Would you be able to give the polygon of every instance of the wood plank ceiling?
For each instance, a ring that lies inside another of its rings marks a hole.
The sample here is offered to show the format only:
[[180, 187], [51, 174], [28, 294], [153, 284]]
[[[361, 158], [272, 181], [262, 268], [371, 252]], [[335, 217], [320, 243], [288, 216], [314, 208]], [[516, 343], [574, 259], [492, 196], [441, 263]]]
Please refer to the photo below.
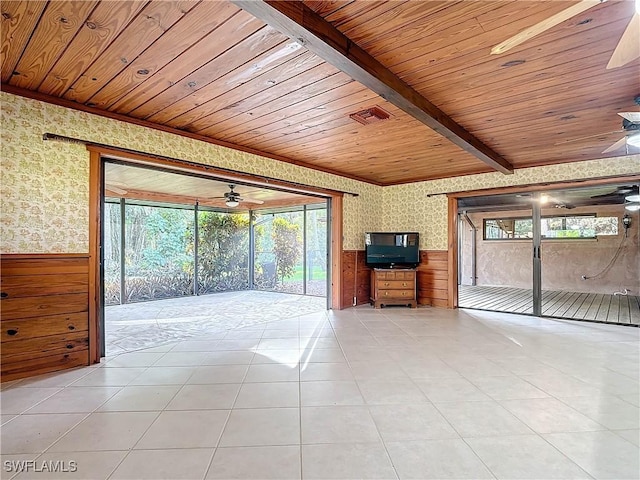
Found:
[[[2, 86], [3, 90], [179, 132], [369, 182], [384, 185], [494, 171], [489, 166], [264, 22], [226, 1], [29, 1], [2, 1]], [[638, 59], [620, 68], [606, 70], [607, 62], [633, 13], [633, 1], [610, 1], [587, 10], [502, 55], [489, 55], [492, 46], [569, 6], [577, 1], [374, 1], [308, 1], [304, 3], [472, 135], [517, 168], [614, 156], [625, 152], [600, 153], [624, 135], [617, 112], [638, 110], [632, 99], [640, 93], [640, 63]], [[390, 119], [363, 126], [348, 115], [377, 105], [390, 114]]]

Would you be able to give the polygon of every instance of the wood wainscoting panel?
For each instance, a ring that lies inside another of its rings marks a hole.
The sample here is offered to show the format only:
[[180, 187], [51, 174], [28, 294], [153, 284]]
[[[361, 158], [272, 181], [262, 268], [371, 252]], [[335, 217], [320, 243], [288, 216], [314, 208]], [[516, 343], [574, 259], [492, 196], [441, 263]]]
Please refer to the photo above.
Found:
[[370, 268], [365, 265], [365, 252], [361, 250], [344, 250], [342, 254], [342, 287], [341, 304], [342, 308], [347, 308], [354, 305], [354, 296], [356, 300], [356, 305], [366, 304], [370, 302]]
[[448, 252], [445, 250], [425, 250], [420, 252], [420, 264], [417, 270], [418, 303], [421, 305], [430, 305], [438, 307], [448, 307]]
[[8, 381], [77, 366], [89, 364], [89, 268], [88, 255], [66, 254], [5, 254], [0, 257], [0, 302], [1, 350], [0, 368], [2, 381]]
[[[417, 299], [419, 305], [427, 305], [448, 308], [448, 252], [444, 250], [420, 250], [420, 264], [417, 270]], [[365, 252], [360, 250], [344, 250], [342, 256], [342, 289], [341, 302], [342, 308], [353, 306], [355, 296], [357, 305], [369, 303], [371, 294], [370, 275], [371, 269], [365, 265]]]

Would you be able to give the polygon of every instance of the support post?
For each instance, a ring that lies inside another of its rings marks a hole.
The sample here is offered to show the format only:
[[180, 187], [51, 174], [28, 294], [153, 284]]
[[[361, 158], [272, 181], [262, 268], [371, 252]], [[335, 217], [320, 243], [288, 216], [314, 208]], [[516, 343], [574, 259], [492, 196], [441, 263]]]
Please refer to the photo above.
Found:
[[248, 281], [250, 290], [255, 290], [255, 233], [254, 214], [253, 210], [249, 210], [249, 241], [248, 264]]
[[541, 271], [541, 215], [540, 192], [536, 192], [533, 197], [534, 199], [532, 207], [532, 216], [533, 250], [532, 254], [533, 268], [533, 314], [540, 317], [542, 313], [542, 290], [541, 286], [542, 282]]
[[196, 296], [199, 294], [198, 281], [198, 267], [199, 245], [199, 234], [198, 221], [199, 205], [196, 200], [194, 207], [194, 266], [194, 272], [193, 279], [194, 283], [193, 288], [193, 295]]
[[126, 233], [126, 202], [125, 198], [121, 198], [119, 203], [120, 209], [120, 304], [126, 304], [126, 276], [125, 255], [126, 241], [125, 237]]
[[458, 262], [457, 248], [458, 238], [458, 200], [454, 197], [449, 197], [448, 200], [448, 282], [447, 308], [458, 308], [458, 284], [457, 280]]
[[307, 206], [303, 204], [303, 294], [306, 295], [307, 293]]
[[95, 151], [90, 151], [89, 167], [89, 285], [88, 298], [89, 302], [88, 323], [89, 345], [89, 363], [99, 363], [101, 355], [104, 351], [104, 341], [102, 333], [103, 312], [102, 305], [103, 289], [101, 280], [102, 260], [102, 231], [101, 227], [103, 208], [103, 165], [100, 153]]

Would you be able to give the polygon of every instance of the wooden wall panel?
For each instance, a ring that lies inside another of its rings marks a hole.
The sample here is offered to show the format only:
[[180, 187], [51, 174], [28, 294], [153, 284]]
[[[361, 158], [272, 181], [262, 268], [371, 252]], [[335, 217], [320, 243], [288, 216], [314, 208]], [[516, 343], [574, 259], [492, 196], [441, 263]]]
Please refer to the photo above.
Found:
[[356, 250], [344, 250], [342, 256], [342, 307], [347, 308], [353, 305], [355, 296], [356, 300], [356, 305], [368, 304], [370, 300], [370, 270], [365, 264], [365, 260], [364, 251]]
[[448, 251], [425, 250], [420, 252], [420, 256], [421, 262], [417, 270], [418, 303], [421, 305], [431, 305], [437, 307], [448, 307]]
[[[448, 251], [426, 250], [420, 252], [421, 263], [417, 270], [417, 295], [419, 304], [448, 308]], [[365, 265], [365, 251], [355, 250], [344, 250], [342, 257], [342, 308], [347, 308], [353, 305], [354, 295], [356, 299], [356, 305], [368, 304], [370, 300], [370, 268]]]
[[0, 323], [2, 356], [0, 360], [1, 380], [7, 381], [78, 366], [89, 364], [89, 274], [88, 255], [27, 255], [18, 254], [0, 256], [1, 310]]

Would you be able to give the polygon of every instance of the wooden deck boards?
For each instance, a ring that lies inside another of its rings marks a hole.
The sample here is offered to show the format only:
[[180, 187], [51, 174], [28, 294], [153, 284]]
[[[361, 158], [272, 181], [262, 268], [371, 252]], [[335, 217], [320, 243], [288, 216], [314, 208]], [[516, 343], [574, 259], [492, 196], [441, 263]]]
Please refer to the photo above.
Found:
[[[604, 294], [552, 291], [544, 290], [542, 294], [542, 315], [551, 317], [595, 321], [611, 323], [640, 325], [640, 297], [631, 295], [626, 296]], [[459, 285], [459, 307], [464, 308], [472, 308], [495, 311], [515, 313], [532, 313], [532, 291], [528, 289], [505, 287], [477, 286], [471, 286]]]

